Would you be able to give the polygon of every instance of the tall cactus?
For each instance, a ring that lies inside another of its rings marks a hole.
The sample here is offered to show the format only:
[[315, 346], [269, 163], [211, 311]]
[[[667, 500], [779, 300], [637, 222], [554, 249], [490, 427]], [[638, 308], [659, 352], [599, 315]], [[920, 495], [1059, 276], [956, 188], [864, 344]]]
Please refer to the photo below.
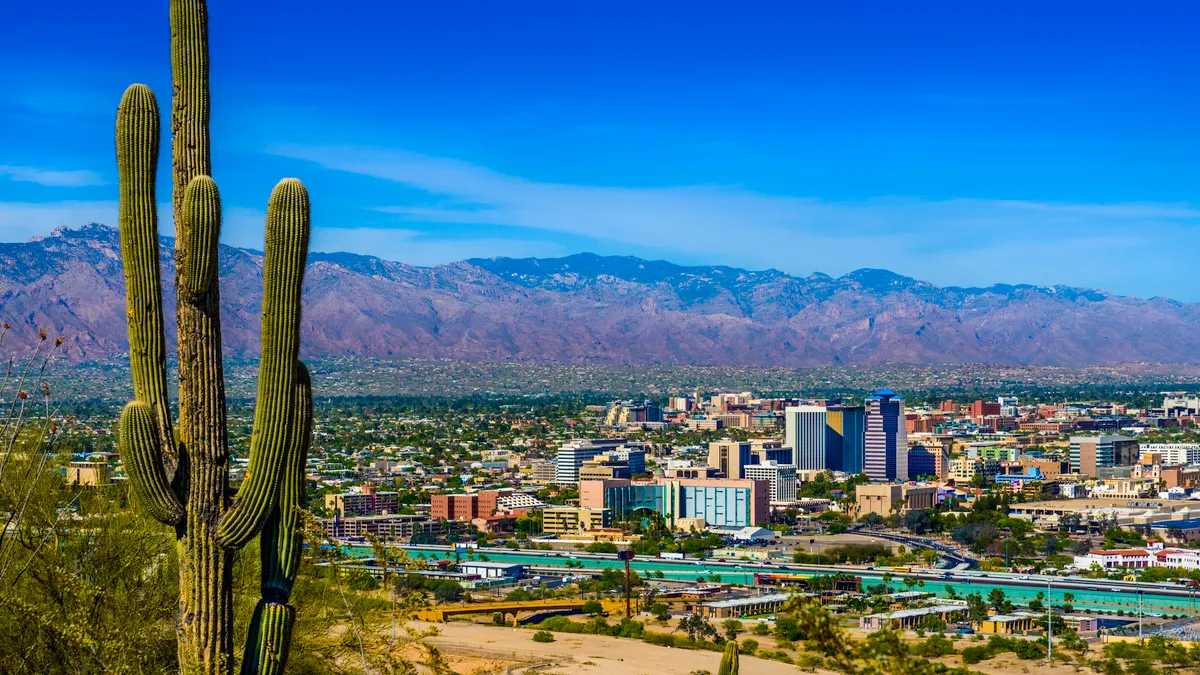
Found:
[[166, 347], [155, 191], [160, 129], [159, 112], [153, 92], [143, 84], [129, 86], [117, 111], [116, 140], [120, 187], [120, 234], [126, 281], [131, 363], [135, 399], [126, 405], [120, 420], [121, 452], [139, 502], [147, 514], [176, 529], [179, 550], [180, 606], [177, 627], [181, 674], [231, 674], [233, 667], [232, 552], [261, 534], [262, 596], [253, 616], [242, 661], [242, 674], [280, 674], [286, 664], [295, 611], [288, 603], [300, 558], [299, 510], [304, 507], [304, 469], [312, 425], [311, 384], [307, 370], [299, 358], [301, 292], [309, 241], [310, 209], [306, 188], [296, 179], [281, 180], [269, 198], [266, 228], [261, 362], [249, 470], [235, 499], [229, 497], [229, 465], [219, 308], [220, 302], [217, 255], [221, 224], [220, 192], [210, 175], [207, 16], [205, 0], [170, 0], [173, 93], [171, 115], [179, 377], [179, 419], [174, 427], [167, 395]]

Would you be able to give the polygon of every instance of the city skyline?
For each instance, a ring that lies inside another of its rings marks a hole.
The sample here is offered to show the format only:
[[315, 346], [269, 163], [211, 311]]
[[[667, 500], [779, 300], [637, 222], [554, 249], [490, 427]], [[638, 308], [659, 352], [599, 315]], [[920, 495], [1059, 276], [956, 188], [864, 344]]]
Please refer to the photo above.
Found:
[[[302, 1], [284, 18], [259, 5], [213, 4], [214, 166], [226, 205], [225, 242], [259, 249], [266, 196], [279, 175], [301, 176], [314, 194], [314, 250], [368, 253], [415, 264], [442, 263], [475, 256], [556, 256], [585, 251], [806, 274], [879, 267], [941, 285], [1062, 284], [1194, 302], [1187, 251], [1197, 239], [1196, 134], [1189, 128], [1200, 101], [1181, 81], [1197, 10], [1182, 3], [1138, 13], [1091, 6], [1086, 13], [1019, 2], [1001, 12], [933, 5], [899, 9], [877, 3], [821, 8], [771, 4], [730, 15], [713, 7], [639, 6], [634, 21], [620, 4], [596, 11], [565, 7], [394, 7], [332, 12]], [[0, 50], [7, 85], [0, 97], [0, 240], [13, 241], [93, 220], [114, 224], [116, 191], [111, 129], [116, 102], [127, 83], [144, 80], [164, 98], [170, 87], [157, 4], [129, 2], [119, 15], [70, 1], [52, 18], [35, 5], [14, 7]], [[116, 50], [97, 49], [95, 37], [119, 29], [141, 37]], [[744, 246], [712, 246], [735, 233]]]

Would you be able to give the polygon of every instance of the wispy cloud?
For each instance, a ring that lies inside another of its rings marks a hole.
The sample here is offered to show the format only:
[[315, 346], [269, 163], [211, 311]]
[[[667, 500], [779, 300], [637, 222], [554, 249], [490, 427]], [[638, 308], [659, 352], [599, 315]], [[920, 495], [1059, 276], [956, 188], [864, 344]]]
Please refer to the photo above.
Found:
[[15, 181], [30, 182], [47, 186], [62, 187], [85, 187], [102, 185], [106, 183], [99, 173], [89, 170], [81, 170], [63, 171], [24, 166], [0, 165], [0, 175]]
[[[317, 163], [326, 168], [396, 182], [439, 197], [434, 205], [382, 204], [374, 207], [412, 222], [502, 225], [605, 240], [621, 245], [652, 245], [667, 255], [752, 266], [770, 266], [800, 274], [815, 270], [839, 273], [862, 267], [883, 267], [944, 284], [988, 284], [997, 282], [1062, 283], [1107, 287], [1124, 282], [1138, 259], [1153, 260], [1158, 272], [1185, 263], [1161, 248], [1165, 239], [1193, 249], [1200, 244], [1200, 211], [1186, 204], [1080, 204], [1009, 200], [959, 199], [937, 200], [895, 197], [840, 202], [757, 193], [734, 187], [711, 185], [651, 188], [574, 185], [530, 181], [457, 160], [357, 148], [288, 146], [273, 149], [277, 154]], [[1145, 291], [1127, 287], [1124, 292]]]

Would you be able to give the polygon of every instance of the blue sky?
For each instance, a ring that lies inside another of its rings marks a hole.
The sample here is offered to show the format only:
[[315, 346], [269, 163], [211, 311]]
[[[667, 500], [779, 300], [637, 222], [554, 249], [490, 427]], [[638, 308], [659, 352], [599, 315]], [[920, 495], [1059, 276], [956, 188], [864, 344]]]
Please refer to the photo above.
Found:
[[[308, 184], [314, 204], [314, 248], [360, 252], [425, 265], [478, 256], [555, 256], [584, 251], [838, 275], [862, 267], [882, 267], [940, 284], [1034, 283], [1091, 286], [1128, 294], [1200, 301], [1192, 260], [1200, 249], [1200, 92], [1195, 35], [1200, 28], [1200, 6], [1190, 3], [974, 3], [435, 2], [354, 3], [210, 0], [214, 173], [225, 199], [227, 243], [260, 248], [266, 196], [280, 176], [298, 176]], [[113, 223], [117, 191], [112, 129], [118, 96], [131, 81], [149, 83], [165, 109], [170, 89], [166, 1], [4, 3], [0, 32], [0, 240], [14, 241], [92, 220]]]

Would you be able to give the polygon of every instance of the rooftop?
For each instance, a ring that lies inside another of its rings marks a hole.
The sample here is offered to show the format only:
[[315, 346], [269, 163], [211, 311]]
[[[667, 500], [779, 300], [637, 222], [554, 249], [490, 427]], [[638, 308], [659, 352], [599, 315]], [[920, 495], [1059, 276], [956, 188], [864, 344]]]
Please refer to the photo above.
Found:
[[773, 602], [786, 602], [792, 594], [784, 593], [776, 593], [774, 594], [764, 595], [718, 601], [707, 603], [706, 606], [713, 608], [735, 608]]
[[871, 615], [871, 618], [896, 619], [924, 616], [930, 614], [938, 614], [957, 611], [965, 611], [967, 608], [965, 604], [940, 604], [931, 606], [918, 608], [899, 610], [888, 613], [877, 614]]

